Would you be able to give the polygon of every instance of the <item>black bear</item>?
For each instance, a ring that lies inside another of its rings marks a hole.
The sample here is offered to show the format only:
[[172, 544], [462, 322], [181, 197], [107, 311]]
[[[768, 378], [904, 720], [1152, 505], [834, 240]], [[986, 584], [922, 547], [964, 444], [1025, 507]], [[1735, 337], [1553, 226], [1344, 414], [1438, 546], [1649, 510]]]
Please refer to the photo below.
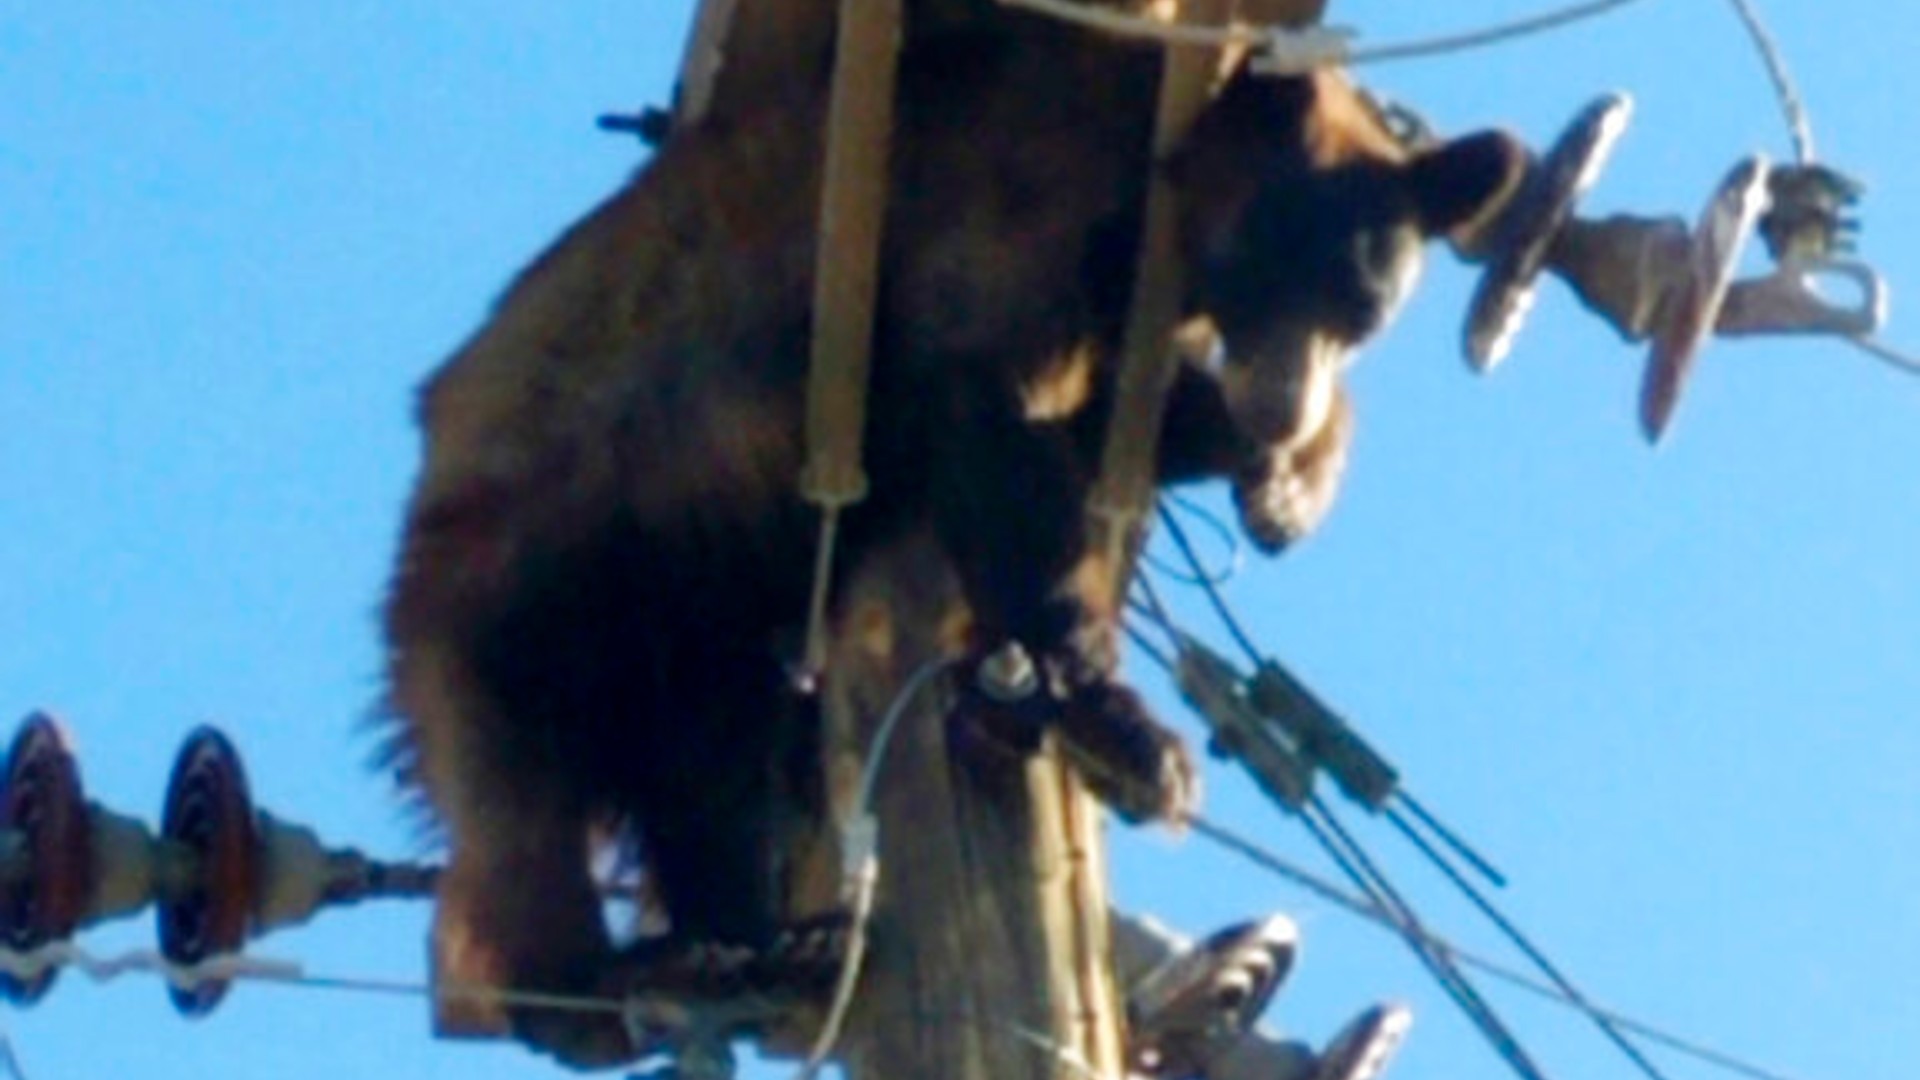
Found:
[[[817, 519], [798, 494], [825, 86], [671, 136], [635, 178], [522, 272], [484, 326], [425, 384], [419, 407], [427, 444], [386, 612], [395, 750], [404, 778], [422, 793], [452, 847], [434, 929], [443, 968], [460, 979], [548, 991], [605, 991], [615, 958], [588, 868], [601, 839], [628, 837], [666, 911], [669, 940], [764, 948], [775, 934], [781, 829], [807, 795], [811, 723], [786, 678], [784, 647], [805, 616]], [[1351, 351], [1382, 327], [1409, 284], [1426, 238], [1480, 219], [1515, 183], [1524, 155], [1502, 134], [1409, 149], [1342, 74], [1229, 79], [1172, 160], [1156, 161], [1150, 148], [1161, 53], [997, 9], [961, 30], [911, 40], [902, 59], [867, 438], [871, 494], [844, 523], [842, 570], [909, 528], [931, 525], [956, 569], [972, 617], [974, 660], [1011, 641], [1039, 660], [1053, 715], [1098, 750], [1121, 782], [1103, 790], [1132, 818], [1179, 814], [1193, 787], [1185, 753], [1114, 677], [1115, 600], [1085, 585], [1085, 502], [1105, 428], [1150, 169], [1171, 170], [1191, 276], [1186, 313], [1222, 343], [1219, 362], [1185, 364], [1168, 401], [1160, 466], [1163, 481], [1231, 477], [1248, 530], [1268, 548], [1300, 536], [1323, 514], [1344, 460], [1350, 417], [1337, 378]], [[579, 1065], [617, 1059], [625, 1045], [611, 1019], [517, 1010], [521, 1035]]]

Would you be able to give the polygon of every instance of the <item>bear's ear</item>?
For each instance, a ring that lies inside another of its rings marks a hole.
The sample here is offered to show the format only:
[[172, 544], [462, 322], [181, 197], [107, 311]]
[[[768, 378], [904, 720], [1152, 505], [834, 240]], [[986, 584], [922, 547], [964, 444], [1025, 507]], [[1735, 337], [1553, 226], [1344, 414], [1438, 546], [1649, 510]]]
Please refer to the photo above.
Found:
[[1504, 205], [1526, 172], [1528, 152], [1512, 137], [1504, 132], [1488, 131], [1457, 139], [1420, 154], [1407, 167], [1405, 182], [1420, 216], [1421, 226], [1430, 236], [1474, 228]]

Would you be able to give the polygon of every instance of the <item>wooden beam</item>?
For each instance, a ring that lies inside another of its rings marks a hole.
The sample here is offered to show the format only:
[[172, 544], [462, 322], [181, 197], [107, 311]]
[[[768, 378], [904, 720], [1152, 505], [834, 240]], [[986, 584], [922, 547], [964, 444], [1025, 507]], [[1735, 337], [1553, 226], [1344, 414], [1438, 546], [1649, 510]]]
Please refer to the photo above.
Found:
[[[1092, 551], [1114, 569], [1115, 611], [1131, 574], [1132, 559], [1153, 494], [1162, 406], [1179, 361], [1170, 341], [1179, 318], [1186, 271], [1179, 245], [1176, 195], [1157, 167], [1149, 178], [1141, 249], [1129, 306], [1113, 414], [1108, 424], [1099, 476], [1089, 501]], [[1223, 50], [1205, 47], [1168, 47], [1160, 89], [1153, 144], [1156, 161], [1177, 148], [1215, 88], [1226, 59]], [[1235, 0], [1166, 0], [1160, 5], [1168, 19], [1200, 25], [1223, 25], [1235, 15]]]
[[[1098, 480], [1089, 499], [1091, 550], [1114, 569], [1115, 610], [1131, 575], [1132, 557], [1143, 535], [1143, 522], [1152, 502], [1162, 408], [1179, 360], [1171, 342], [1179, 317], [1186, 272], [1179, 243], [1175, 192], [1157, 168], [1149, 182], [1141, 251], [1124, 332], [1122, 362]], [[1241, 58], [1235, 51], [1198, 46], [1168, 47], [1155, 121], [1154, 150], [1156, 160], [1176, 150], [1224, 76]], [[1224, 25], [1234, 21], [1302, 26], [1318, 21], [1326, 0], [1158, 0], [1150, 7], [1163, 18], [1198, 25]]]

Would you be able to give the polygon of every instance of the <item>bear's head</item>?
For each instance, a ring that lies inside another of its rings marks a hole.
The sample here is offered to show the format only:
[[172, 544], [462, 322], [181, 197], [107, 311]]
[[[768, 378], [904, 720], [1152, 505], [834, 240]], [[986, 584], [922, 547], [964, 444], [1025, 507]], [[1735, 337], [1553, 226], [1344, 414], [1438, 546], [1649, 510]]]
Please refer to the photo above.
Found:
[[1260, 444], [1282, 443], [1314, 428], [1331, 380], [1355, 350], [1386, 325], [1418, 277], [1425, 240], [1482, 223], [1509, 195], [1526, 169], [1526, 152], [1512, 137], [1495, 131], [1413, 148], [1393, 131], [1380, 109], [1339, 71], [1325, 70], [1301, 76], [1267, 78], [1241, 72], [1209, 106], [1167, 167], [1181, 202], [1193, 305], [1212, 320], [1224, 343], [1223, 392], [1242, 435]]

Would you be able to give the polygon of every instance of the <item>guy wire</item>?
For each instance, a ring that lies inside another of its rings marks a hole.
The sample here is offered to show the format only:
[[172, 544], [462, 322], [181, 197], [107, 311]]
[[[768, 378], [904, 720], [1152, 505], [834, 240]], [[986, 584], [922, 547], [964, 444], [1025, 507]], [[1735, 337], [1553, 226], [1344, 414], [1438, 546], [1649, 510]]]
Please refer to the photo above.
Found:
[[1165, 514], [1171, 506], [1192, 515], [1207, 527], [1226, 549], [1225, 565], [1219, 568], [1206, 567], [1194, 562], [1192, 570], [1182, 570], [1169, 564], [1148, 548], [1142, 549], [1142, 562], [1149, 568], [1182, 585], [1200, 585], [1204, 581], [1217, 586], [1224, 585], [1240, 572], [1244, 562], [1242, 542], [1227, 522], [1217, 513], [1187, 495], [1170, 493], [1162, 497], [1157, 509]]
[[[1180, 523], [1162, 500], [1157, 506], [1158, 513], [1169, 534], [1182, 554], [1195, 569], [1197, 581], [1215, 612], [1231, 636], [1246, 655], [1251, 663], [1257, 667], [1263, 659], [1262, 655], [1225, 601], [1217, 585], [1199, 572], [1200, 566], [1197, 552]], [[1155, 606], [1165, 618], [1165, 610], [1156, 601]]]
[[[532, 993], [501, 987], [461, 984], [429, 985], [423, 981], [307, 973], [299, 962], [254, 959], [222, 973], [235, 981], [316, 990], [423, 999], [451, 996], [502, 1004], [616, 1014], [626, 1012], [626, 1003], [617, 999]], [[1723, 1071], [1753, 1080], [1798, 1080], [1793, 1076], [1757, 1065], [1612, 1009], [1574, 1000], [1556, 988], [1494, 960], [1456, 946], [1447, 939], [1423, 930], [1424, 939], [1462, 964], [1521, 991], [1566, 1008], [1603, 1017], [1653, 1043]], [[1218, 847], [1340, 909], [1396, 933], [1403, 931], [1385, 910], [1299, 866], [1245, 834], [1198, 814], [1185, 821], [1187, 829]], [[96, 958], [71, 945], [62, 945], [48, 961], [77, 968], [100, 983], [133, 973], [166, 976], [164, 961], [147, 951], [114, 958]], [[21, 955], [0, 947], [0, 958], [22, 959]]]
[[[1621, 1032], [1622, 1026], [1590, 1005], [1585, 998], [1533, 942], [1458, 871], [1406, 818], [1390, 809], [1385, 815], [1480, 911], [1556, 985], [1560, 1000], [1586, 1014], [1634, 1065], [1653, 1080], [1666, 1080], [1662, 1073]], [[1398, 904], [1405, 921], [1393, 917], [1391, 910], [1308, 817], [1304, 819], [1315, 838], [1369, 896], [1373, 904], [1360, 904], [1357, 909], [1402, 932], [1426, 936], [1403, 901]], [[1409, 935], [1408, 940], [1448, 993], [1500, 1047], [1499, 1036], [1487, 1027], [1487, 1019], [1502, 1032], [1506, 1031], [1497, 1019], [1470, 985], [1457, 984], [1458, 970], [1445, 973], [1433, 966], [1418, 940]], [[1504, 885], [1506, 879], [1405, 792], [1398, 792], [1399, 801], [1421, 822], [1495, 884]], [[1221, 621], [1234, 631], [1256, 666], [1261, 658], [1219, 591], [1208, 584], [1204, 574], [1193, 577], [1207, 592]], [[1148, 604], [1133, 603], [1134, 609], [1153, 619], [1176, 642], [1181, 634], [1155, 593], [1149, 579], [1141, 578]], [[1198, 556], [1163, 503], [1159, 510], [1177, 546], [1190, 562]], [[1363, 860], [1365, 850], [1331, 818], [1330, 809], [1316, 798], [1315, 808]], [[1145, 642], [1139, 631], [1129, 626], [1128, 631], [1156, 663], [1171, 670], [1172, 662]], [[1373, 877], [1390, 891], [1383, 874], [1368, 861]], [[1456, 950], [1443, 944], [1440, 959]]]
[[[1497, 887], [1504, 888], [1509, 884], [1507, 878], [1483, 856], [1429, 811], [1413, 795], [1402, 788], [1395, 792], [1397, 801], [1451, 850], [1474, 867], [1474, 869]], [[1389, 816], [1395, 816], [1391, 807], [1387, 812]]]
[[[1445, 938], [1423, 931], [1430, 943], [1461, 963], [1509, 986], [1565, 1008], [1602, 1017], [1627, 1030], [1682, 1055], [1750, 1080], [1797, 1080], [1790, 1075], [1755, 1064], [1610, 1008], [1574, 1000], [1558, 989], [1492, 959], [1460, 947]], [[1287, 860], [1278, 853], [1243, 834], [1197, 814], [1186, 821], [1188, 829], [1272, 875], [1287, 880], [1315, 896], [1369, 922], [1395, 932], [1401, 931], [1387, 912]]]
[[1517, 1038], [1466, 977], [1450, 954], [1437, 946], [1412, 909], [1358, 843], [1316, 795], [1300, 817], [1317, 843], [1382, 914], [1390, 917], [1393, 929], [1407, 944], [1444, 990], [1515, 1072], [1526, 1080], [1545, 1080], [1545, 1073], [1538, 1068]]
[[1584, 995], [1535, 944], [1470, 882], [1429, 846], [1428, 842], [1398, 814], [1388, 814], [1389, 821], [1412, 843], [1428, 855], [1430, 860], [1501, 932], [1518, 949], [1570, 1000], [1589, 1016], [1609, 1041], [1651, 1080], [1667, 1080], [1663, 1073], [1627, 1038], [1616, 1024], [1589, 1007]]

